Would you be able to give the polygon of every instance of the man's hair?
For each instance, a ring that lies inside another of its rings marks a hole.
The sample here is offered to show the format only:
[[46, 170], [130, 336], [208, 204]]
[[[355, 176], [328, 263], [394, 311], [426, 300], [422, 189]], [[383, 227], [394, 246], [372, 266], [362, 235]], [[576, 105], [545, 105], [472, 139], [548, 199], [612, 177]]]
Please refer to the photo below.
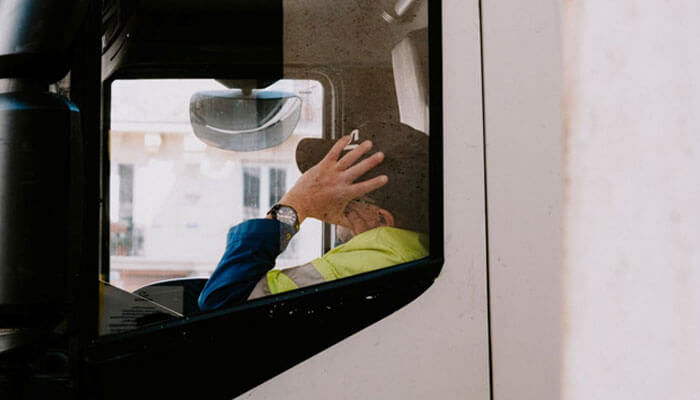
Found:
[[[372, 151], [364, 155], [361, 160], [366, 158], [378, 151], [384, 152], [385, 157], [382, 163], [358, 179], [362, 181], [380, 175], [387, 175], [389, 180], [386, 185], [368, 194], [361, 199], [374, 204], [390, 212], [394, 217], [396, 227], [425, 233], [429, 231], [429, 139], [426, 134], [399, 122], [367, 122], [358, 128], [349, 147], [343, 153], [350, 150], [353, 144], [358, 144], [368, 139], [373, 142]], [[320, 161], [327, 153], [336, 140], [307, 138], [299, 142], [296, 152], [297, 165], [302, 173]]]

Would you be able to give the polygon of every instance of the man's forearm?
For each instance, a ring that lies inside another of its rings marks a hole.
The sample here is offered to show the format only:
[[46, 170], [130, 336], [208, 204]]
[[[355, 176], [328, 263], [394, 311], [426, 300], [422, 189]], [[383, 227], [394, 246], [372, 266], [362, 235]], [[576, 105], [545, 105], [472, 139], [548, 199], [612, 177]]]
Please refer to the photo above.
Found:
[[274, 266], [276, 258], [284, 249], [280, 247], [280, 222], [272, 219], [253, 219], [237, 225], [230, 230], [227, 239], [227, 244], [225, 252], [216, 269], [208, 281], [199, 297], [199, 305], [201, 310], [206, 311], [211, 310], [245, 301], [258, 281]]

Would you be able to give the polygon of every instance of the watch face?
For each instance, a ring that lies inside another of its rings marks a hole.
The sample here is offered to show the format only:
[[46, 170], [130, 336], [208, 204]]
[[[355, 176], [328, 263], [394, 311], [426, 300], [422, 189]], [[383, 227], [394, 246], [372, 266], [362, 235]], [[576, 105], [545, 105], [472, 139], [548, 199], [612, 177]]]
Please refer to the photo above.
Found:
[[297, 227], [298, 219], [296, 213], [292, 208], [285, 206], [281, 206], [276, 212], [276, 219], [279, 221], [292, 226], [296, 228]]

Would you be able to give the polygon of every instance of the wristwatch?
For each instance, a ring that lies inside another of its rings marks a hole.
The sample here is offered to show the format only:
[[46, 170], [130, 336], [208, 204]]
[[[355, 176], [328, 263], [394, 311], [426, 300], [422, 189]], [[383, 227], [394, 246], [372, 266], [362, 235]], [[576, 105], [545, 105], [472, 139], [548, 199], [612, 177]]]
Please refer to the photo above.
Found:
[[297, 213], [292, 207], [277, 203], [266, 213], [280, 222], [280, 252], [284, 251], [292, 237], [298, 232], [300, 227]]
[[300, 227], [297, 212], [290, 206], [284, 205], [279, 203], [272, 206], [272, 207], [267, 214], [271, 215], [275, 219], [281, 222], [294, 228], [294, 233], [298, 232]]

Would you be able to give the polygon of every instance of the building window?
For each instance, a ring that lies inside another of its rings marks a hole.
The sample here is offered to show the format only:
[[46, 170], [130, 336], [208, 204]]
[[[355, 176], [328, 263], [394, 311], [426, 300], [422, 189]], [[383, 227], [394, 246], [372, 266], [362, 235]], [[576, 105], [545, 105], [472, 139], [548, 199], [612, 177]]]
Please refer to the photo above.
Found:
[[134, 164], [118, 164], [118, 189], [119, 197], [117, 213], [118, 213], [118, 221], [110, 223], [110, 254], [121, 256], [139, 256], [143, 254], [143, 231], [134, 225], [133, 214], [134, 170]]
[[133, 222], [133, 197], [134, 175], [134, 166], [126, 164], [118, 164], [119, 182], [119, 221], [130, 224]]
[[286, 169], [278, 168], [270, 168], [269, 173], [269, 205], [271, 206], [277, 203], [282, 197], [286, 192]]
[[244, 183], [243, 198], [244, 214], [244, 218], [248, 219], [251, 218], [256, 218], [260, 216], [260, 167], [244, 167], [243, 171]]

